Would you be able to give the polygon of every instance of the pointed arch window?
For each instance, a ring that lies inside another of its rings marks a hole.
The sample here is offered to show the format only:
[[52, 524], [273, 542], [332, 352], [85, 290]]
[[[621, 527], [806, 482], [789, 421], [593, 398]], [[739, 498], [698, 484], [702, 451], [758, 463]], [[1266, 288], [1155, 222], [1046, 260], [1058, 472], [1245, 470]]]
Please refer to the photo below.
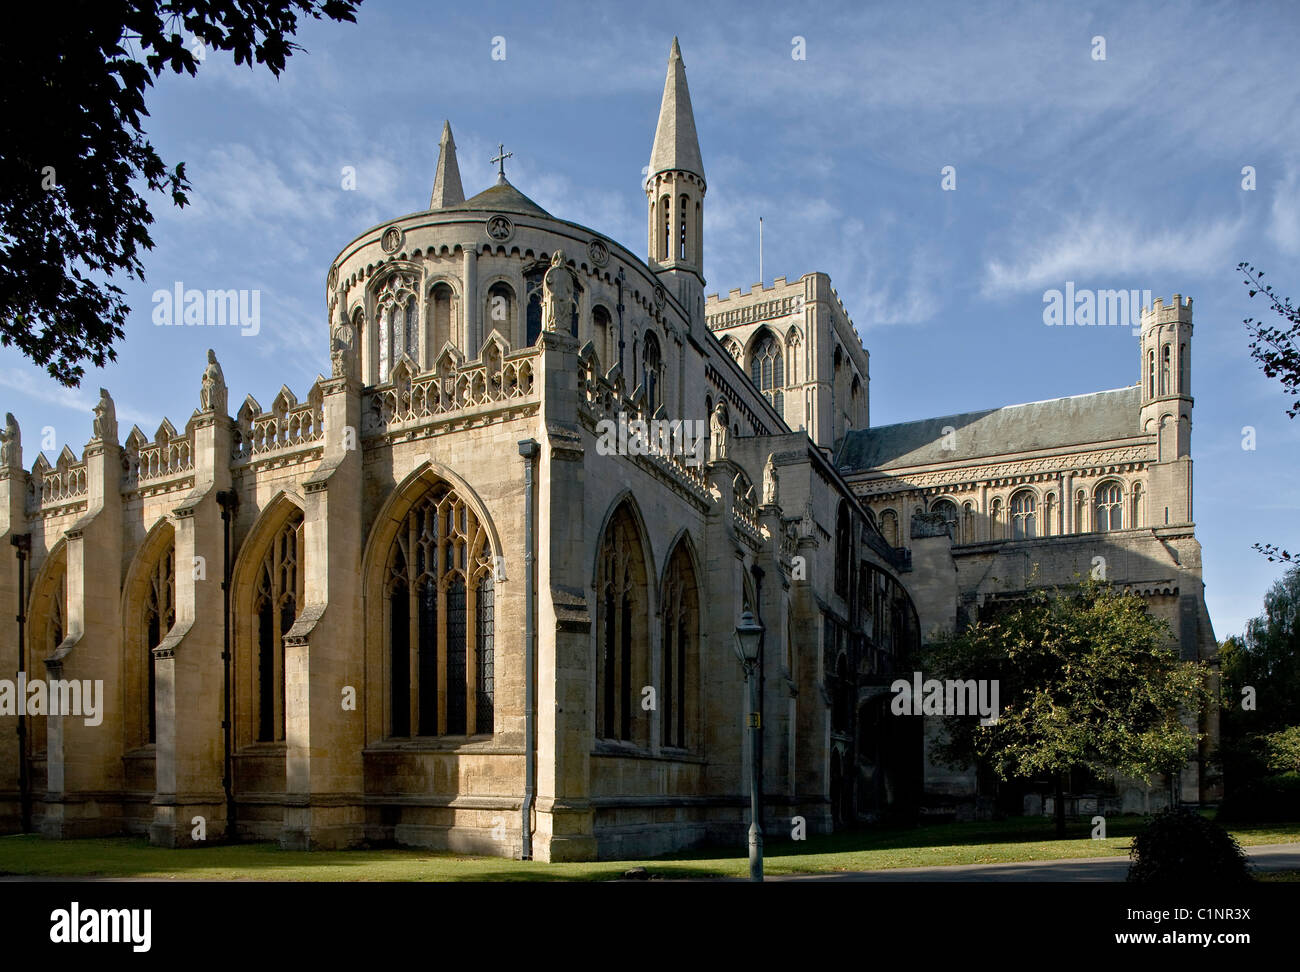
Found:
[[389, 550], [386, 598], [389, 653], [389, 724], [391, 737], [457, 735], [494, 731], [494, 608], [493, 557], [485, 528], [459, 494], [446, 483], [439, 482], [407, 512]]
[[692, 711], [694, 700], [689, 688], [696, 680], [698, 633], [698, 592], [694, 571], [685, 545], [679, 544], [669, 563], [662, 598], [662, 647], [661, 658], [663, 674], [662, 741], [665, 746], [683, 748], [688, 747], [687, 728], [695, 720]]
[[654, 332], [647, 332], [644, 343], [643, 360], [644, 377], [643, 381], [646, 393], [647, 414], [653, 415], [661, 400], [663, 367], [659, 342]]
[[415, 292], [416, 284], [413, 275], [403, 272], [394, 272], [385, 282], [377, 295], [377, 312], [380, 367], [379, 382], [386, 382], [392, 369], [401, 355], [407, 352], [414, 360], [419, 361], [418, 299]]
[[1171, 346], [1167, 343], [1163, 345], [1161, 362], [1160, 391], [1162, 395], [1166, 395], [1170, 393], [1171, 368]]
[[621, 506], [609, 523], [600, 548], [598, 583], [597, 731], [600, 739], [646, 742], [643, 714], [634, 699], [633, 690], [647, 683], [646, 571], [639, 538], [631, 513], [626, 506]]
[[788, 374], [789, 384], [795, 384], [801, 380], [800, 363], [799, 358], [802, 341], [800, 331], [792, 326], [787, 335], [786, 344], [788, 359]]
[[1010, 506], [1012, 525], [1012, 538], [1016, 540], [1031, 539], [1037, 536], [1036, 507], [1036, 498], [1031, 490], [1021, 490], [1012, 496]]
[[1003, 503], [1002, 498], [994, 498], [991, 504], [990, 513], [990, 539], [1000, 540], [1005, 538], [1005, 529]]
[[679, 249], [679, 257], [684, 260], [688, 258], [687, 214], [689, 210], [689, 197], [684, 194], [680, 196], [680, 226]]
[[1113, 480], [1098, 485], [1095, 492], [1095, 530], [1100, 531], [1119, 530], [1123, 528], [1123, 493], [1121, 485]]
[[1141, 483], [1134, 483], [1132, 493], [1131, 502], [1130, 523], [1132, 528], [1137, 528], [1141, 526], [1143, 522], [1142, 508], [1143, 498], [1143, 489]]
[[1081, 533], [1086, 532], [1086, 525], [1087, 503], [1086, 494], [1083, 489], [1076, 490], [1074, 509], [1074, 533]]
[[145, 712], [147, 729], [146, 738], [148, 743], [156, 743], [156, 663], [154, 652], [175, 622], [175, 589], [174, 544], [169, 544], [150, 574], [144, 610], [144, 646], [147, 654], [143, 661], [146, 673]]
[[660, 259], [665, 261], [669, 258], [672, 234], [671, 215], [671, 196], [663, 195], [660, 201], [660, 224], [662, 228], [662, 234], [660, 252]]
[[765, 330], [753, 348], [750, 365], [751, 378], [754, 383], [779, 412], [783, 411], [784, 363], [782, 351], [779, 343], [771, 333]]
[[284, 654], [284, 637], [292, 627], [302, 602], [304, 577], [300, 557], [303, 533], [303, 514], [296, 511], [274, 536], [257, 570], [254, 592], [253, 609], [255, 629], [254, 664], [256, 741], [282, 741], [285, 737]]

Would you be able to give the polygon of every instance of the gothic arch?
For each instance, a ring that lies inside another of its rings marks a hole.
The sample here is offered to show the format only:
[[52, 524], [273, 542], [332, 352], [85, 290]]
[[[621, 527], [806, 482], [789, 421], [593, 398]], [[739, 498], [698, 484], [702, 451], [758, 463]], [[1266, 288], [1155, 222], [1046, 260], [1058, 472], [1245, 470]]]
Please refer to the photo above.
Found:
[[689, 533], [683, 529], [670, 547], [660, 585], [659, 619], [660, 641], [659, 678], [655, 680], [659, 686], [660, 740], [664, 746], [686, 749], [693, 748], [698, 725], [698, 692], [702, 629], [699, 560]]
[[[68, 634], [67, 594], [66, 589], [67, 561], [67, 539], [60, 538], [52, 548], [32, 580], [27, 611], [26, 670], [30, 679], [47, 677], [44, 661], [53, 656]], [[47, 717], [43, 715], [29, 717], [27, 725], [28, 744], [33, 755], [43, 752], [47, 746]]]
[[[281, 490], [263, 507], [238, 552], [231, 571], [231, 608], [234, 747], [237, 751], [256, 743], [280, 743], [285, 736], [284, 651], [283, 640], [304, 602], [305, 550], [302, 540], [305, 506], [300, 496]], [[272, 789], [283, 785], [265, 781]]]
[[779, 335], [768, 326], [761, 326], [752, 333], [743, 353], [743, 367], [752, 382], [780, 414], [783, 414], [786, 377], [785, 347]]
[[[361, 578], [364, 604], [366, 741], [375, 742], [394, 736], [471, 735], [494, 732], [496, 706], [496, 600], [502, 544], [484, 502], [462, 478], [440, 464], [426, 460], [393, 488], [377, 515], [363, 550]], [[464, 543], [451, 545], [456, 566], [419, 570], [419, 552], [409, 552], [398, 542], [400, 533], [429, 506], [437, 508], [447, 500], [464, 511]], [[408, 615], [407, 641], [393, 637], [394, 611], [402, 608], [392, 597], [403, 584], [399, 575], [404, 567], [417, 574], [406, 579], [408, 597], [421, 594], [420, 584], [428, 584], [434, 599], [426, 603], [425, 664], [435, 659], [441, 677], [436, 686], [427, 678], [425, 698], [419, 698], [420, 617]], [[465, 633], [464, 678], [475, 682], [474, 699], [465, 698], [463, 731], [456, 733], [462, 713], [457, 697], [448, 710], [447, 664], [458, 678], [462, 656], [459, 643], [460, 605], [463, 596]], [[394, 652], [408, 654], [413, 660], [405, 670], [407, 708], [395, 704], [394, 691], [401, 695], [403, 669], [395, 667]], [[447, 621], [454, 618], [455, 631], [447, 631]], [[432, 636], [433, 625], [440, 623], [440, 635]], [[419, 717], [423, 700], [425, 719], [422, 727]]]
[[633, 743], [643, 747], [650, 746], [651, 715], [640, 706], [641, 687], [651, 684], [652, 605], [659, 603], [656, 593], [651, 591], [654, 575], [645, 528], [633, 496], [624, 494], [614, 501], [599, 533], [594, 564], [593, 593], [595, 620], [593, 638], [595, 652], [593, 721], [596, 738]]
[[140, 544], [126, 574], [121, 600], [121, 615], [123, 623], [121, 666], [125, 708], [123, 720], [123, 749], [128, 751], [154, 742], [153, 701], [153, 663], [152, 650], [158, 646], [176, 620], [175, 603], [175, 530], [170, 520], [164, 515], [154, 524]]
[[[633, 492], [626, 488], [617, 494], [609, 504], [596, 536], [603, 538], [609, 526], [620, 506], [625, 504], [632, 516], [646, 561], [647, 577], [653, 585], [661, 574], [654, 566], [654, 552], [649, 532]], [[598, 557], [592, 576], [592, 582], [595, 586], [599, 581], [599, 566]], [[657, 603], [658, 594], [657, 589], [648, 590], [648, 596], [651, 603]]]

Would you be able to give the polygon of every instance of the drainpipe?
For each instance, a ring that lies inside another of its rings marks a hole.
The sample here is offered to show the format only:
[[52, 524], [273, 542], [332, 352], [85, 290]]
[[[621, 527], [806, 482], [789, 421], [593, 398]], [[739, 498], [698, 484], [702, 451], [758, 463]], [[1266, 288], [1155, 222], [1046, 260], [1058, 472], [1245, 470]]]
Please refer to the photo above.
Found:
[[232, 518], [238, 506], [238, 497], [235, 490], [220, 490], [215, 497], [220, 507], [223, 527], [223, 650], [222, 654], [223, 668], [223, 787], [226, 804], [226, 841], [236, 840], [237, 820], [237, 810], [233, 793], [231, 660], [230, 602], [231, 558], [230, 554]]
[[532, 810], [535, 798], [536, 781], [535, 748], [535, 605], [534, 468], [540, 445], [534, 439], [518, 441], [518, 450], [525, 462], [525, 615], [524, 638], [525, 722], [524, 741], [525, 777], [523, 800], [521, 806], [521, 860], [532, 860]]
[[[18, 626], [18, 645], [16, 685], [21, 686], [25, 684], [25, 595], [26, 591], [25, 566], [31, 547], [31, 534], [15, 534], [10, 538], [18, 559], [18, 613], [16, 618]], [[18, 719], [17, 723], [21, 829], [23, 833], [31, 833], [31, 806], [30, 783], [28, 774], [25, 711], [26, 707], [25, 693], [20, 689], [18, 704]]]

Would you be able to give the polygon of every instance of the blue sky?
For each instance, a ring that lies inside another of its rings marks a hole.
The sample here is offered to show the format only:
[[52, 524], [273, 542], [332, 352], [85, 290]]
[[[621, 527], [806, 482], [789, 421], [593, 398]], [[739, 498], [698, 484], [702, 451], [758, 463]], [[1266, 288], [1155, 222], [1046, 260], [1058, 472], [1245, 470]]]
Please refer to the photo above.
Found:
[[[1285, 4], [789, 4], [721, 3], [466, 5], [367, 0], [353, 25], [309, 22], [281, 80], [210, 54], [196, 79], [164, 77], [150, 95], [147, 131], [167, 163], [186, 161], [194, 204], [178, 211], [159, 196], [145, 283], [126, 286], [135, 310], [116, 362], [88, 373], [80, 390], [64, 390], [10, 349], [0, 349], [0, 406], [20, 419], [29, 467], [45, 426], [79, 455], [90, 434], [90, 410], [102, 384], [115, 396], [123, 439], [133, 422], [151, 436], [165, 414], [180, 428], [196, 405], [205, 348], [215, 346], [231, 388], [231, 410], [250, 392], [266, 407], [284, 382], [301, 397], [328, 364], [324, 277], [339, 249], [365, 227], [427, 206], [443, 118], [451, 119], [467, 196], [491, 184], [496, 143], [506, 143], [510, 181], [555, 215], [590, 226], [642, 253], [645, 237], [642, 171], [648, 160], [671, 39], [680, 36], [709, 186], [705, 206], [705, 270], [710, 294], [757, 281], [757, 217], [765, 218], [765, 278], [829, 272], [871, 355], [871, 422], [880, 424], [1131, 385], [1138, 377], [1137, 339], [1127, 327], [1049, 328], [1042, 323], [1045, 290], [1135, 288], [1194, 297], [1195, 509], [1211, 616], [1220, 639], [1240, 631], [1281, 569], [1249, 549], [1256, 540], [1300, 547], [1300, 422], [1286, 419], [1284, 394], [1249, 359], [1242, 317], [1267, 313], [1246, 295], [1234, 268], [1243, 259], [1264, 268], [1280, 291], [1300, 299], [1300, 87], [1296, 81], [1300, 10]], [[178, 282], [201, 289], [260, 289], [262, 330], [253, 338], [231, 329], [154, 328], [151, 295]], [[941, 169], [956, 167], [956, 191], [941, 190]], [[1254, 165], [1257, 189], [1242, 189], [1242, 168]], [[1242, 450], [1242, 427], [1256, 429], [1256, 449]], [[493, 37], [505, 38], [505, 60], [492, 59]], [[792, 59], [794, 37], [805, 38], [806, 60]], [[1095, 36], [1105, 37], [1105, 61], [1093, 59]], [[356, 189], [343, 189], [345, 166], [355, 167]]]

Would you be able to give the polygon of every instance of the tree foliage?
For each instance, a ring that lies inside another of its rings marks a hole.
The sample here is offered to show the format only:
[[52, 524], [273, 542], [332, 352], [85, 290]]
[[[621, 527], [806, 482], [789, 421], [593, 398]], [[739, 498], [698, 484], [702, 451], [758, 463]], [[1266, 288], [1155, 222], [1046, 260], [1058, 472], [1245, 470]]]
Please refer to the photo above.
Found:
[[1220, 825], [1187, 808], [1171, 808], [1156, 815], [1143, 831], [1135, 837], [1130, 849], [1131, 863], [1127, 878], [1132, 883], [1169, 888], [1182, 888], [1188, 885], [1239, 886], [1252, 880], [1249, 863], [1236, 839]]
[[1144, 780], [1179, 770], [1193, 753], [1201, 735], [1184, 725], [1180, 716], [1199, 712], [1208, 701], [1205, 665], [1196, 661], [1182, 661], [1170, 643], [1168, 625], [1148, 613], [1143, 599], [1091, 578], [1072, 591], [1037, 589], [1024, 601], [931, 647], [926, 658], [931, 673], [940, 678], [998, 678], [1002, 711], [996, 725], [982, 726], [974, 720], [947, 719], [947, 735], [936, 752], [952, 766], [981, 761], [1004, 779], [1050, 775], [1059, 778], [1078, 766], [1104, 777], [1113, 771]]
[[116, 357], [114, 342], [122, 338], [129, 308], [113, 277], [144, 279], [140, 251], [154, 246], [147, 227], [155, 220], [140, 190], [168, 193], [174, 205], [185, 206], [189, 187], [183, 162], [169, 169], [143, 132], [147, 91], [165, 70], [194, 75], [208, 51], [230, 52], [237, 64], [261, 64], [277, 76], [299, 46], [292, 41], [300, 15], [352, 22], [359, 0], [73, 0], [41, 20], [41, 31], [0, 30], [0, 344], [13, 345], [64, 385], [79, 385], [87, 359], [97, 367]]
[[[1289, 298], [1280, 298], [1271, 286], [1262, 282], [1263, 272], [1244, 262], [1237, 265], [1251, 298], [1263, 294], [1272, 310], [1286, 322], [1282, 326], [1267, 325], [1248, 317], [1243, 322], [1251, 338], [1250, 352], [1267, 377], [1278, 379], [1291, 399], [1287, 412], [1288, 417], [1295, 418], [1300, 412], [1300, 310], [1295, 307]], [[1252, 545], [1271, 561], [1292, 562], [1297, 559], [1296, 555], [1271, 543], [1257, 544]]]
[[[1219, 650], [1225, 706], [1225, 722], [1244, 733], [1264, 734], [1300, 724], [1300, 569], [1300, 564], [1287, 570], [1264, 596], [1264, 613], [1249, 620], [1241, 637], [1227, 639]], [[1253, 688], [1254, 709], [1242, 709], [1242, 689]]]

